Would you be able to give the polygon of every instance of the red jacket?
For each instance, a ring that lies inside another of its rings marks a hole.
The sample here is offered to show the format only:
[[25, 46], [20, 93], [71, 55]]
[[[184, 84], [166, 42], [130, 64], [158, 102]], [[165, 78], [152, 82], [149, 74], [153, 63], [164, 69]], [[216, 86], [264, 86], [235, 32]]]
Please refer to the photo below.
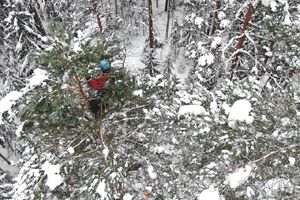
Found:
[[93, 79], [88, 80], [88, 84], [94, 89], [97, 90], [101, 90], [106, 88], [107, 86], [107, 84], [110, 80], [111, 74], [109, 73], [103, 73], [101, 74], [97, 77]]

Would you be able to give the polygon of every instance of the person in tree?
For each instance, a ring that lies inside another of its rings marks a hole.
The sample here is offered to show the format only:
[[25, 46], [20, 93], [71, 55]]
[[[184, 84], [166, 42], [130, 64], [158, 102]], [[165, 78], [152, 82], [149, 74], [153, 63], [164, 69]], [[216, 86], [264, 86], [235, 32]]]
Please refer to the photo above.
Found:
[[100, 73], [97, 77], [90, 79], [86, 80], [91, 88], [97, 91], [97, 97], [91, 99], [90, 102], [90, 110], [96, 115], [98, 115], [101, 110], [102, 110], [107, 113], [107, 104], [102, 102], [104, 98], [108, 93], [108, 88], [110, 84], [113, 80], [112, 80], [111, 67], [108, 61], [109, 60], [101, 60], [99, 63], [99, 67], [101, 71]]
[[92, 89], [97, 90], [98, 97], [99, 96], [103, 96], [111, 81], [112, 75], [110, 72], [111, 68], [109, 62], [106, 60], [101, 60], [99, 63], [99, 67], [101, 71], [99, 75], [95, 78], [89, 79], [88, 82], [89, 85]]

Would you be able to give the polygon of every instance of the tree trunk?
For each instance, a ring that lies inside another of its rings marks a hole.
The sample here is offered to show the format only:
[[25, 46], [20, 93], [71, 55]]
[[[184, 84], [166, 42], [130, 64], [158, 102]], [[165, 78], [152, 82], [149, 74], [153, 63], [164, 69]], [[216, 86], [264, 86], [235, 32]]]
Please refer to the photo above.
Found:
[[167, 41], [168, 39], [169, 26], [170, 20], [170, 16], [171, 12], [170, 1], [166, 0], [166, 4], [168, 1], [167, 10], [167, 21], [166, 28], [166, 32], [165, 37]]
[[103, 27], [101, 21], [100, 16], [97, 10], [97, 4], [96, 0], [91, 0], [92, 5], [94, 13], [96, 14], [97, 21], [100, 32], [101, 34], [103, 31]]
[[[247, 32], [249, 25], [250, 21], [254, 12], [254, 8], [252, 4], [253, 3], [249, 3], [248, 7], [244, 20], [243, 26], [241, 32], [241, 36], [238, 40], [237, 45], [236, 43], [236, 48], [237, 50], [242, 48], [245, 40], [245, 36], [244, 34], [246, 30]], [[231, 71], [229, 79], [232, 80], [234, 72], [235, 68], [236, 69], [239, 57], [239, 53], [237, 53], [232, 63], [232, 65], [230, 71]]]
[[115, 12], [117, 18], [118, 12], [118, 5], [117, 0], [115, 0]]
[[216, 10], [215, 10], [213, 18], [212, 23], [211, 29], [209, 35], [211, 35], [215, 34], [216, 29], [217, 25], [218, 17], [218, 11], [221, 7], [221, 2], [220, 0], [216, 0]]
[[152, 0], [148, 0], [148, 16], [149, 20], [148, 18], [149, 22], [149, 44], [151, 49], [155, 48], [154, 47], [154, 41], [153, 26], [153, 20], [152, 5]]
[[165, 10], [163, 11], [167, 12], [169, 7], [169, 0], [166, 0], [165, 3]]
[[84, 92], [83, 89], [79, 76], [75, 73], [75, 79], [77, 84], [77, 88], [80, 96], [83, 98], [85, 106], [88, 108], [90, 108], [90, 103], [88, 98]]
[[159, 8], [158, 4], [158, 0], [156, 0], [156, 7]]

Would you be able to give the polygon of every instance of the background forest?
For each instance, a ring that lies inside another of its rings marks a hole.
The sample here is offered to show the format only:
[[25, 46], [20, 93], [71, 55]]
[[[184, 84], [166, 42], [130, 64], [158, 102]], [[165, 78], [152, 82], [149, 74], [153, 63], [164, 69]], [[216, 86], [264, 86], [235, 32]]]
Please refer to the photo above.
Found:
[[[27, 200], [47, 199], [72, 200], [82, 199], [167, 200], [188, 200], [299, 199], [300, 193], [300, 1], [294, 0], [89, 0], [0, 0], [0, 199]], [[105, 58], [111, 63], [115, 80], [110, 93], [101, 99], [107, 103], [108, 113], [94, 114], [90, 100], [97, 94], [87, 85], [87, 77], [95, 77], [99, 72], [98, 61]]]

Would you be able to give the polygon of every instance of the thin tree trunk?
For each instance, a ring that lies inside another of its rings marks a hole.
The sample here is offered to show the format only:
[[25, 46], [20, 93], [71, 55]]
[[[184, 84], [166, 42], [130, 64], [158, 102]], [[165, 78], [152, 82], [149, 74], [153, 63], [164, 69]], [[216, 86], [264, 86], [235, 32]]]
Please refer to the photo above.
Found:
[[86, 95], [83, 90], [83, 88], [79, 77], [75, 72], [75, 78], [77, 85], [77, 87], [79, 94], [83, 99], [86, 107], [89, 108], [90, 108], [90, 103], [87, 96]]
[[215, 10], [213, 18], [212, 23], [211, 29], [209, 35], [211, 35], [215, 34], [216, 29], [217, 25], [218, 17], [218, 11], [221, 7], [221, 2], [220, 0], [216, 0], [216, 10]]
[[5, 157], [0, 153], [0, 158], [2, 158], [7, 164], [11, 165], [11, 162]]
[[167, 10], [167, 21], [166, 28], [166, 32], [165, 37], [167, 41], [168, 39], [169, 30], [170, 16], [171, 12], [170, 1], [166, 0], [167, 3], [168, 1]]
[[156, 0], [156, 7], [159, 8], [158, 4], [158, 0]]
[[[237, 50], [242, 48], [245, 40], [245, 36], [244, 34], [246, 30], [247, 32], [250, 22], [250, 21], [254, 12], [254, 8], [252, 4], [253, 3], [249, 3], [248, 7], [244, 20], [243, 26], [241, 32], [241, 38], [240, 36], [236, 45], [236, 48]], [[230, 80], [232, 80], [235, 69], [236, 69], [239, 57], [239, 53], [237, 53], [234, 59], [230, 70], [231, 70], [230, 76]]]
[[115, 12], [117, 18], [118, 12], [118, 5], [117, 0], [115, 0]]
[[120, 5], [120, 9], [122, 18], [124, 18], [124, 4], [122, 0], [121, 0]]
[[97, 21], [100, 32], [101, 34], [103, 31], [103, 27], [101, 22], [100, 15], [97, 10], [97, 4], [96, 0], [91, 0], [92, 5], [94, 13], [96, 14]]
[[289, 69], [288, 76], [288, 80], [287, 78], [284, 82], [283, 88], [286, 88], [288, 86], [289, 80], [290, 79], [293, 77], [296, 72], [296, 68], [291, 68], [293, 69]]
[[165, 3], [165, 10], [163, 11], [167, 12], [168, 10], [169, 4], [169, 0], [166, 0]]
[[149, 22], [149, 44], [151, 49], [155, 48], [154, 47], [154, 41], [153, 26], [153, 20], [152, 5], [152, 0], [148, 0], [148, 16], [149, 20], [148, 18]]

